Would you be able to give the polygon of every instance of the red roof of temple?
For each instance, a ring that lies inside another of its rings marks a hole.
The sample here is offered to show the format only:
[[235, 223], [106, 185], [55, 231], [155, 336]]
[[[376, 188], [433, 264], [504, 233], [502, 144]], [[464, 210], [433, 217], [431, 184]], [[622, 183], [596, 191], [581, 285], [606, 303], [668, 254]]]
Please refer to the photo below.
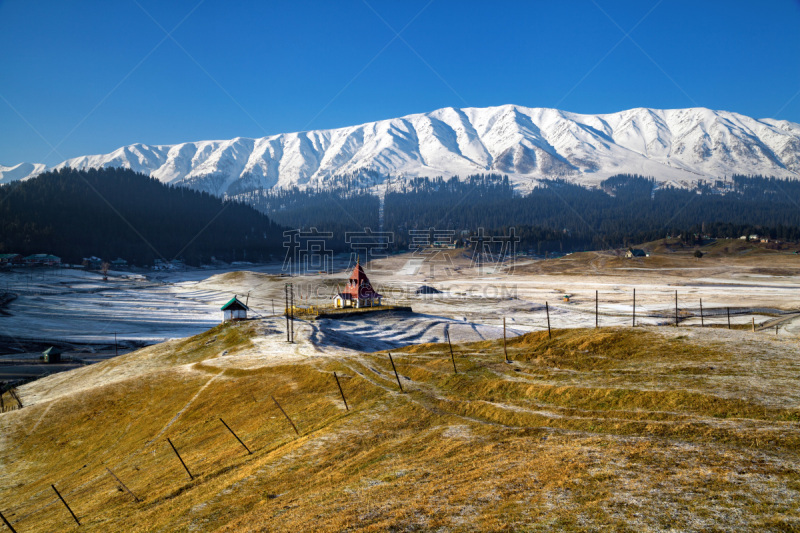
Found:
[[378, 297], [383, 297], [375, 291], [359, 262], [358, 261], [344, 289], [340, 294], [343, 295], [349, 295], [353, 299], [377, 298]]

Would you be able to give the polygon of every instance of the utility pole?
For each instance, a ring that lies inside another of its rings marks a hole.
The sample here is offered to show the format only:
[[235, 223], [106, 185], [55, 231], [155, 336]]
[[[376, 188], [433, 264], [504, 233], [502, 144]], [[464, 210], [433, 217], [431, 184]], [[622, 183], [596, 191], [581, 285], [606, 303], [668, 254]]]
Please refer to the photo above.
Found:
[[599, 292], [600, 291], [596, 290], [596, 296], [595, 300], [596, 306], [595, 312], [596, 310], [595, 316], [596, 314], [595, 327], [598, 328], [599, 326]]
[[289, 309], [289, 304], [288, 289], [289, 285], [288, 282], [285, 286], [285, 312], [286, 322], [287, 342], [291, 342], [290, 337], [290, 332]]
[[702, 298], [700, 298], [700, 313], [701, 323], [701, 327], [704, 327], [704, 319], [702, 302]]
[[290, 319], [291, 335], [291, 342], [294, 343], [294, 299], [293, 284], [290, 284], [290, 311], [291, 315]]

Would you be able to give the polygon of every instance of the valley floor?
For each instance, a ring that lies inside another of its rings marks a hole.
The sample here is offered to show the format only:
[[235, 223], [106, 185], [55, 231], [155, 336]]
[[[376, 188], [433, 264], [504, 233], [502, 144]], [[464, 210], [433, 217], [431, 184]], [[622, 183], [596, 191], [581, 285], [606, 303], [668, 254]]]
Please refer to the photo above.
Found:
[[[338, 320], [296, 321], [295, 343], [287, 344], [284, 318], [266, 312], [268, 301], [282, 296], [284, 279], [271, 273], [237, 272], [176, 284], [184, 293], [249, 293], [258, 318], [215, 326], [197, 335], [168, 340], [112, 359], [29, 383], [16, 390], [23, 407], [0, 414], [0, 511], [19, 532], [78, 530], [51, 485], [57, 488], [81, 522], [81, 531], [181, 531], [630, 530], [799, 530], [800, 522], [800, 355], [795, 320], [798, 258], [776, 257], [764, 262], [716, 260], [685, 266], [683, 258], [647, 258], [637, 263], [593, 252], [481, 272], [457, 256], [449, 273], [422, 275], [406, 255], [376, 262], [367, 273], [397, 302], [410, 302], [415, 311]], [[733, 330], [720, 314], [701, 325], [691, 301], [702, 296], [705, 309], [734, 308]], [[425, 283], [444, 292], [426, 300], [398, 290]], [[299, 295], [306, 280], [334, 289], [338, 276], [292, 278]], [[684, 300], [679, 328], [669, 324], [675, 289]], [[630, 328], [630, 298], [633, 286], [644, 315]], [[474, 295], [503, 283], [517, 285], [516, 294]], [[600, 328], [594, 328], [594, 290], [600, 290]], [[542, 301], [550, 301], [552, 336], [548, 334]], [[555, 300], [563, 293], [573, 294], [569, 302]], [[189, 469], [184, 471], [168, 438]], [[15, 402], [7, 392], [2, 398], [7, 407]], [[509, 325], [504, 347], [502, 317]], [[778, 335], [766, 328], [778, 320]], [[444, 332], [454, 341], [452, 355]]]

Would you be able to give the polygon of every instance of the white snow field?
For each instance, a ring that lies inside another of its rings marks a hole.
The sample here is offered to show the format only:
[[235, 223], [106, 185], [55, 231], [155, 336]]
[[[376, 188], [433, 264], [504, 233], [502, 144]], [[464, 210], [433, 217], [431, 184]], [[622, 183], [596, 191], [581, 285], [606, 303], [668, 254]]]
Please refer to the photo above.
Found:
[[[724, 266], [725, 262], [698, 262], [678, 270], [661, 268], [649, 262], [626, 262], [600, 268], [570, 264], [582, 261], [590, 265], [603, 254], [593, 252], [549, 261], [519, 260], [514, 264], [496, 265], [491, 269], [474, 267], [463, 255], [454, 259], [449, 269], [410, 268], [418, 259], [409, 253], [371, 262], [365, 269], [377, 290], [383, 294], [388, 304], [413, 307], [413, 313], [396, 312], [297, 322], [296, 333], [310, 342], [303, 352], [312, 356], [322, 349], [377, 351], [423, 342], [445, 342], [445, 331], [454, 342], [501, 338], [505, 318], [508, 336], [547, 328], [548, 316], [552, 328], [593, 327], [597, 319], [600, 326], [625, 326], [633, 324], [633, 292], [636, 288], [636, 325], [674, 326], [675, 295], [678, 291], [681, 325], [699, 325], [702, 298], [704, 325], [725, 326], [729, 307], [732, 325], [777, 323], [780, 335], [800, 333], [798, 317], [784, 313], [800, 309], [800, 256], [783, 256], [789, 266], [771, 274], [758, 267]], [[326, 305], [350, 273], [343, 268], [332, 274], [285, 277], [280, 275], [281, 263], [249, 267], [249, 271], [211, 271], [202, 269], [142, 275], [113, 271], [106, 282], [99, 274], [70, 269], [22, 270], [2, 273], [0, 289], [20, 295], [0, 315], [0, 336], [39, 340], [64, 340], [78, 343], [108, 342], [115, 338], [150, 343], [197, 334], [221, 322], [221, 306], [236, 294], [251, 307], [250, 318], [261, 318], [271, 331], [285, 332], [283, 313], [285, 283], [292, 282], [297, 306]], [[414, 291], [424, 284], [437, 288], [441, 294], [419, 296]], [[595, 316], [595, 291], [600, 296]]]

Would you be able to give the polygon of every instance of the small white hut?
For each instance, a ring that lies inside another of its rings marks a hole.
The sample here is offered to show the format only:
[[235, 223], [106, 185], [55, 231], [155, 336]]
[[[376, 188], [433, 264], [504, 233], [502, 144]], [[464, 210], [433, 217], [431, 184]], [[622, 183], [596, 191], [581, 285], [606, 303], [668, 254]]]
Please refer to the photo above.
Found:
[[242, 320], [247, 318], [247, 312], [249, 308], [235, 297], [234, 297], [224, 305], [221, 309], [223, 312], [223, 322], [234, 320]]

